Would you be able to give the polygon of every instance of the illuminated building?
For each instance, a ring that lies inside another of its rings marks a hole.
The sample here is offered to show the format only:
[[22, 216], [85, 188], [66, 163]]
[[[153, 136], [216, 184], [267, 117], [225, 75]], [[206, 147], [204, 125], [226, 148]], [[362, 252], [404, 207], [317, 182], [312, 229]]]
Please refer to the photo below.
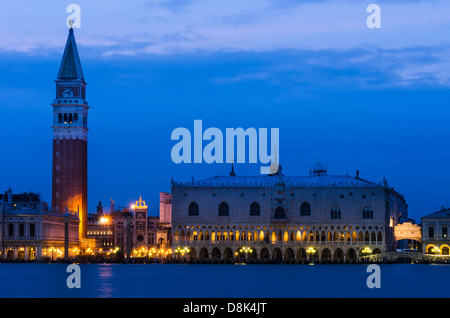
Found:
[[110, 214], [105, 214], [103, 211], [103, 207], [100, 200], [97, 209], [97, 214], [88, 214], [88, 218], [87, 239], [95, 239], [95, 252], [107, 252], [114, 249], [114, 217]]
[[159, 221], [157, 225], [156, 235], [156, 239], [158, 244], [158, 248], [166, 249], [170, 247], [172, 242], [171, 241], [172, 216], [172, 196], [170, 193], [160, 192]]
[[72, 211], [77, 211], [80, 219], [79, 232], [80, 241], [87, 236], [87, 134], [88, 130], [87, 126], [88, 106], [85, 95], [86, 84], [82, 70], [74, 35], [74, 30], [70, 29], [62, 60], [56, 81], [55, 98], [53, 102], [53, 157], [52, 180], [52, 210], [63, 212], [67, 210]]
[[54, 259], [68, 257], [73, 257], [77, 254], [79, 245], [78, 232], [78, 228], [79, 220], [76, 213], [71, 212], [49, 211], [47, 203], [42, 201], [39, 194], [33, 193], [29, 193], [13, 194], [11, 188], [3, 194], [0, 194], [0, 234], [1, 258], [12, 260], [37, 260]]
[[123, 251], [126, 257], [142, 257], [153, 256], [154, 252], [156, 252], [158, 248], [156, 240], [157, 225], [159, 221], [159, 217], [155, 216], [148, 216], [148, 207], [141, 197], [129, 208], [123, 208], [110, 214], [113, 218], [114, 228], [114, 245]]
[[312, 259], [323, 262], [358, 262], [359, 258], [367, 252], [380, 253], [395, 249], [394, 226], [407, 218], [407, 206], [403, 196], [388, 186], [387, 182], [375, 183], [360, 178], [358, 171], [355, 177], [346, 175], [340, 176], [328, 175], [327, 170], [323, 165], [317, 164], [311, 170], [309, 176], [292, 177], [283, 175], [280, 167], [278, 171], [271, 175], [249, 176], [237, 176], [233, 169], [229, 176], [219, 176], [191, 182], [172, 182], [172, 246], [174, 251], [188, 249], [187, 257], [192, 260], [220, 262], [230, 262], [244, 258], [248, 261], [261, 262], [306, 262]]
[[450, 244], [450, 240], [448, 231], [450, 227], [450, 209], [448, 208], [442, 207], [441, 210], [434, 213], [432, 213], [421, 218], [422, 222], [422, 244], [423, 252], [428, 254], [443, 255], [449, 255]]

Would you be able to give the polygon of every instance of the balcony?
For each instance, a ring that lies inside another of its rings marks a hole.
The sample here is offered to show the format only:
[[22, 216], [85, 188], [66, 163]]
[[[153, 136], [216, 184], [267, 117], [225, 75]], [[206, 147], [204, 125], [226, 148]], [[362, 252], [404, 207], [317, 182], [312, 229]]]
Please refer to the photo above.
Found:
[[336, 246], [347, 246], [368, 245], [372, 246], [375, 245], [380, 246], [385, 243], [377, 241], [370, 242], [372, 241], [261, 241], [249, 241], [241, 240], [243, 241], [225, 240], [218, 241], [202, 240], [185, 240], [187, 241], [174, 240], [173, 244], [177, 244], [181, 245], [185, 244], [206, 245], [210, 244], [219, 245], [235, 245], [239, 246], [246, 245], [258, 246], [263, 245], [293, 246], [325, 246], [329, 245]]
[[4, 237], [4, 241], [33, 241], [42, 240], [42, 237], [40, 236], [23, 236], [15, 235], [11, 236], [5, 235]]
[[448, 237], [431, 237], [423, 236], [422, 239], [422, 241], [426, 241], [431, 242], [429, 241], [442, 242], [446, 242], [444, 241], [450, 242], [450, 238]]

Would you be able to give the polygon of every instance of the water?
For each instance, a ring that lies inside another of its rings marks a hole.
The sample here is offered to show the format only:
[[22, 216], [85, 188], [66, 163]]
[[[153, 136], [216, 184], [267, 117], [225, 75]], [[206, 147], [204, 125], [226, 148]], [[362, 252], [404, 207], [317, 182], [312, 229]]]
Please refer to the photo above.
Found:
[[381, 289], [367, 288], [366, 281], [371, 273], [366, 272], [367, 265], [229, 265], [197, 264], [193, 265], [171, 264], [80, 264], [81, 272], [81, 289], [69, 289], [66, 284], [66, 279], [71, 274], [66, 272], [67, 264], [50, 264], [0, 263], [0, 298], [19, 297], [35, 298], [72, 297], [94, 298], [98, 297], [169, 298], [201, 298], [205, 297], [236, 298], [281, 298], [330, 297], [450, 297], [450, 265], [408, 264], [397, 264], [381, 265]]

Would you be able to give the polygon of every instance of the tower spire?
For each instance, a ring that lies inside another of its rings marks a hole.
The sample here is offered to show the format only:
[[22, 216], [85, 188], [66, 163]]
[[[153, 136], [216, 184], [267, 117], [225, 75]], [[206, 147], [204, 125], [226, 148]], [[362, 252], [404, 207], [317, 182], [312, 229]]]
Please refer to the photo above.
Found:
[[74, 34], [72, 26], [69, 30], [69, 34], [67, 39], [65, 48], [62, 60], [58, 74], [57, 79], [60, 80], [84, 80], [84, 76], [82, 71], [80, 59], [78, 53], [77, 47]]

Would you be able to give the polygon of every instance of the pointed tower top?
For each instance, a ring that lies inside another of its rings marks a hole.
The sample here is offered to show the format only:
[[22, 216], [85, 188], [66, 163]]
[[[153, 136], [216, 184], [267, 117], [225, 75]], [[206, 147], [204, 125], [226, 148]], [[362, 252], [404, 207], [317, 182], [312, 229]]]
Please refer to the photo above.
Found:
[[234, 171], [234, 166], [233, 163], [231, 167], [231, 171], [229, 175], [230, 176], [236, 176], [235, 172]]
[[75, 40], [73, 28], [70, 28], [60, 68], [58, 73], [57, 80], [84, 80], [84, 76], [82, 71], [81, 64], [78, 53], [76, 42]]

